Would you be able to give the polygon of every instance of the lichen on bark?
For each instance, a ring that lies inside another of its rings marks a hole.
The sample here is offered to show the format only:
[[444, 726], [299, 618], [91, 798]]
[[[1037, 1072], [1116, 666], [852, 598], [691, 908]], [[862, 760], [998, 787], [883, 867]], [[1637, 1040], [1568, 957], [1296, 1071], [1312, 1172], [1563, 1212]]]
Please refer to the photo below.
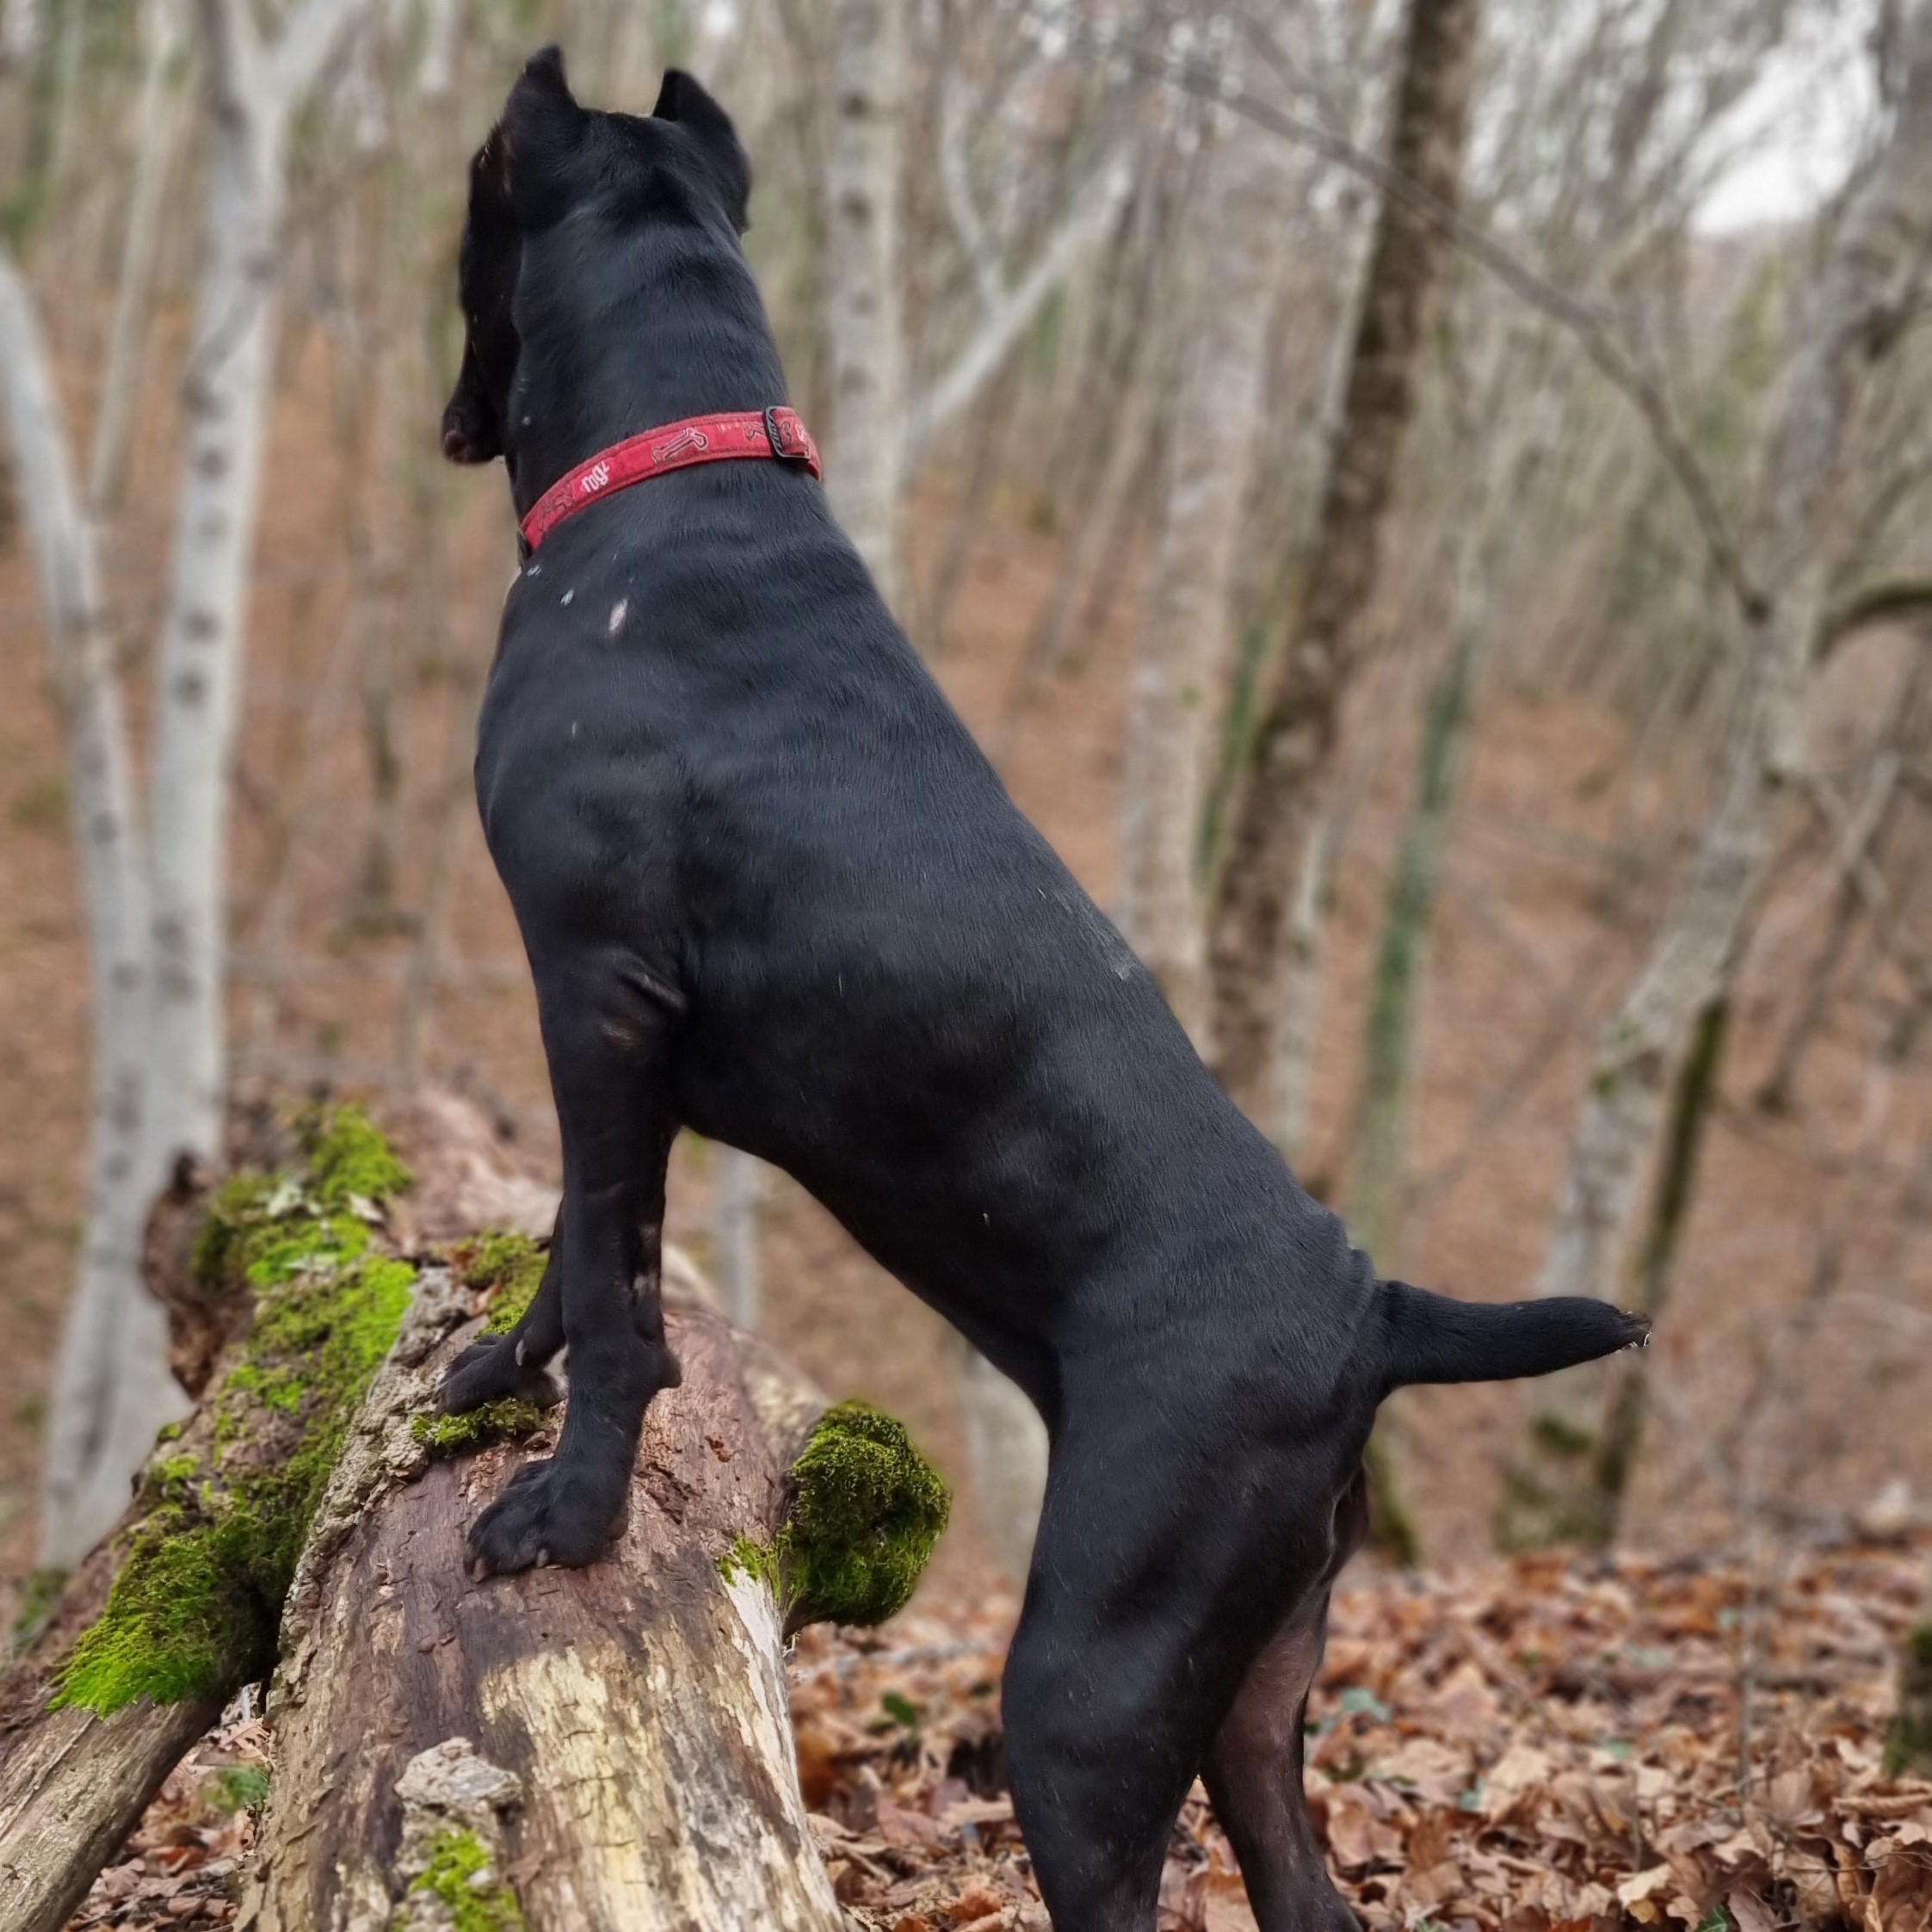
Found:
[[270, 1668], [281, 1604], [308, 1529], [364, 1391], [397, 1336], [414, 1286], [414, 1269], [374, 1248], [372, 1234], [386, 1201], [410, 1180], [376, 1129], [355, 1108], [311, 1114], [301, 1125], [305, 1159], [300, 1172], [236, 1177], [219, 1189], [194, 1252], [197, 1273], [246, 1287], [253, 1300], [252, 1324], [189, 1430], [159, 1444], [144, 1474], [107, 1604], [59, 1671], [53, 1702], [107, 1715], [146, 1695], [164, 1703], [218, 1694]]

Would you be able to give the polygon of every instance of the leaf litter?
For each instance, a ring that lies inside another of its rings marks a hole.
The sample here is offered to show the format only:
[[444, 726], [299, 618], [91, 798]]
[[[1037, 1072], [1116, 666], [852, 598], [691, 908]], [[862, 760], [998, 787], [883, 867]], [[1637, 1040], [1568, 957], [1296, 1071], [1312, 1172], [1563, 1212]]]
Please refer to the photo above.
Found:
[[[1371, 1932], [1932, 1932], [1932, 1781], [1886, 1775], [1883, 1761], [1901, 1645], [1920, 1603], [1924, 1552], [1866, 1548], [1789, 1557], [1774, 1572], [1718, 1563], [1534, 1557], [1446, 1574], [1362, 1576], [1336, 1595], [1326, 1663], [1308, 1715], [1306, 1785], [1313, 1818], [1341, 1891]], [[792, 1652], [793, 1717], [811, 1826], [852, 1932], [1047, 1932], [1006, 1785], [997, 1686], [1014, 1606], [997, 1596], [974, 1607], [917, 1606], [878, 1632], [808, 1629]], [[173, 1775], [118, 1861], [96, 1884], [72, 1928], [225, 1924], [254, 1826], [233, 1799], [269, 1764], [268, 1733], [253, 1719], [224, 1724]], [[1158, 1932], [1253, 1932], [1234, 1856], [1197, 1784], [1171, 1838], [1161, 1886]]]

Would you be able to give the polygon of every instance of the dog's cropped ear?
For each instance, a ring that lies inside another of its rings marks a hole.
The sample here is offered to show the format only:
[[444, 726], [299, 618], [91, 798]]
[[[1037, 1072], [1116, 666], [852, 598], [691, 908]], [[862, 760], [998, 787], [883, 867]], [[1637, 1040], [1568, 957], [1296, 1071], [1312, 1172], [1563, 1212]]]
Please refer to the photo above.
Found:
[[728, 114], [701, 83], [688, 73], [675, 68], [666, 70], [653, 117], [681, 125], [694, 139], [713, 170], [721, 191], [727, 213], [740, 235], [747, 226], [752, 170]]
[[557, 219], [567, 204], [567, 176], [589, 125], [589, 116], [577, 103], [566, 81], [561, 49], [551, 45], [532, 56], [510, 90], [497, 127], [503, 179], [518, 219], [528, 228]]

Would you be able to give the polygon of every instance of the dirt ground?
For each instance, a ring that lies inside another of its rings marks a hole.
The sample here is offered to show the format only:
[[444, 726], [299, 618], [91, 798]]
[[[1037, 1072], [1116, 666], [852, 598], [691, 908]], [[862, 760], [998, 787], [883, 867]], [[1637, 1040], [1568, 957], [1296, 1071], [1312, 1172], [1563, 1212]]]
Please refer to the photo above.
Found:
[[[326, 348], [312, 333], [288, 347], [259, 547], [238, 793], [232, 917], [236, 1071], [245, 1079], [380, 1094], [412, 1070], [471, 1092], [541, 1162], [554, 1143], [532, 1003], [509, 916], [466, 798], [469, 718], [512, 559], [499, 475], [438, 475], [448, 541], [433, 569], [411, 550], [413, 527], [373, 522], [376, 565], [359, 588], [333, 536], [356, 478], [326, 433]], [[1818, 1513], [1856, 1511], [1895, 1478], [1932, 1494], [1921, 1324], [1932, 1315], [1932, 1262], [1917, 1188], [1932, 1091], [1918, 1073], [1882, 1081], [1841, 1015], [1806, 1064], [1795, 1114], [1773, 1119], [1751, 1105], [1790, 985], [1821, 923], [1796, 922], [1809, 869], [1802, 863], [1750, 981], [1657, 1365], [1666, 1399], [1639, 1477], [1629, 1528], [1636, 1543], [1669, 1552], [1727, 1534], [1741, 1480]], [[1430, 957], [1413, 1106], [1411, 1202], [1387, 1271], [1480, 1298], [1529, 1293], [1539, 1267], [1596, 1024], [1625, 985], [1686, 848], [1682, 783], [1635, 763], [1628, 724], [1605, 710], [1496, 678], [1484, 694]], [[32, 1559], [38, 1442], [78, 1224], [86, 1099], [86, 961], [58, 727], [30, 571], [16, 523], [0, 522], [0, 1615]], [[961, 1436], [937, 1319], [881, 1275], [799, 1188], [777, 1182], [764, 1217], [769, 1330], [834, 1392], [864, 1394], [901, 1414], [949, 1472], [960, 1472]], [[1337, 862], [1311, 1135], [1298, 1164], [1319, 1190], [1343, 1199], [1367, 973], [1408, 770], [1404, 668], [1392, 657], [1372, 669], [1358, 697], [1346, 842]], [[1009, 788], [1104, 907], [1112, 891], [1134, 593], [1130, 577], [1102, 628], [1049, 679], [1005, 767]], [[997, 514], [974, 545], [943, 641], [922, 640], [936, 676], [983, 739], [1003, 714], [1036, 614], [1053, 591], [1062, 541], [1023, 515]], [[1408, 1402], [1415, 1507], [1432, 1558], [1482, 1552], [1517, 1395], [1488, 1388], [1417, 1392]], [[109, 562], [137, 686], [154, 635], [174, 441], [168, 408], [144, 417], [126, 528]], [[360, 892], [377, 830], [367, 723], [383, 693], [355, 647], [371, 624], [385, 627], [402, 777], [389, 820], [397, 870], [392, 900]], [[412, 923], [448, 826], [447, 892], [410, 1068], [404, 990], [422, 937]], [[670, 1233], [703, 1251], [705, 1150], [682, 1145], [674, 1165]], [[945, 1595], [981, 1567], [968, 1506], [927, 1589]], [[950, 512], [935, 496], [913, 518], [921, 567], [942, 546]]]

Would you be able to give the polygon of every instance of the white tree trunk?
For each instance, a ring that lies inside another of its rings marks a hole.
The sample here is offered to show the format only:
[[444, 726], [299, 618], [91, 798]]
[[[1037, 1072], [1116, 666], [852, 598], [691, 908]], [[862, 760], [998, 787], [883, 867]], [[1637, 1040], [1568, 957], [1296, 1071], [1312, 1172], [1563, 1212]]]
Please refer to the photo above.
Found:
[[416, 78], [417, 91], [424, 100], [440, 100], [448, 95], [454, 81], [454, 53], [460, 23], [460, 0], [427, 0], [424, 14], [423, 47]]
[[38, 59], [45, 32], [45, 15], [42, 0], [4, 0], [0, 8], [0, 68], [31, 69]]
[[762, 1277], [759, 1210], [765, 1192], [766, 1172], [762, 1163], [740, 1150], [719, 1145], [713, 1150], [710, 1264], [720, 1305], [729, 1318], [744, 1330], [756, 1329], [762, 1318]]
[[1172, 404], [1160, 528], [1132, 689], [1124, 791], [1120, 925], [1198, 1047], [1205, 1046], [1208, 1009], [1205, 935], [1197, 871], [1201, 810], [1218, 728], [1231, 639], [1235, 542], [1263, 409], [1269, 324], [1280, 275], [1288, 182], [1287, 145], [1251, 122], [1238, 120], [1220, 132], [1207, 157], [1182, 267], [1188, 306], [1178, 381]]
[[904, 0], [836, 0], [832, 10], [831, 120], [825, 169], [827, 331], [831, 416], [824, 441], [824, 482], [833, 511], [863, 558], [889, 608], [901, 607], [898, 512], [906, 438], [907, 388], [901, 257], [901, 133], [906, 83]]
[[141, 1281], [141, 1248], [148, 1207], [183, 1156], [212, 1166], [219, 1159], [224, 1076], [222, 919], [229, 787], [260, 456], [266, 421], [286, 129], [364, 0], [305, 0], [272, 51], [261, 46], [244, 0], [199, 0], [213, 131], [205, 259], [188, 385], [188, 444], [158, 670], [147, 847], [139, 849], [129, 750], [94, 572], [92, 532], [74, 492], [43, 358], [36, 383], [31, 318], [15, 283], [8, 322], [22, 353], [8, 355], [5, 378], [24, 474], [46, 481], [32, 492], [49, 541], [38, 544], [54, 646], [67, 698], [76, 808], [93, 950], [96, 1063], [88, 1229], [57, 1374], [46, 1460], [41, 1554], [48, 1567], [68, 1568], [114, 1521], [158, 1428], [186, 1411], [168, 1367], [166, 1318]]
[[241, 650], [269, 393], [278, 233], [283, 202], [284, 113], [258, 74], [236, 71], [243, 63], [209, 63], [212, 127], [207, 227], [194, 336], [186, 380], [187, 450], [167, 611], [159, 655], [152, 793], [154, 1010], [149, 1114], [151, 1171], [164, 1172], [183, 1154], [213, 1164], [219, 1151], [223, 1084], [223, 960], [227, 812], [241, 672]]
[[[96, 1034], [90, 1107], [88, 1217], [55, 1386], [43, 1498], [42, 1562], [52, 1567], [71, 1568], [126, 1503], [127, 1478], [163, 1423], [186, 1412], [186, 1400], [167, 1372], [165, 1317], [140, 1283], [141, 1232], [154, 1176], [142, 1163], [143, 1051], [147, 1007], [145, 880], [127, 735], [99, 584], [95, 533], [76, 490], [43, 342], [26, 290], [5, 257], [0, 257], [0, 388], [42, 589], [48, 636], [67, 733], [72, 803], [90, 940], [90, 989]], [[89, 1472], [128, 1454], [99, 1499], [85, 1497]], [[138, 1417], [145, 1436], [131, 1449], [122, 1416]]]
[[[1745, 563], [1761, 603], [1739, 617], [1737, 642], [1742, 685], [1722, 757], [1716, 804], [1688, 881], [1633, 986], [1599, 1040], [1539, 1292], [1613, 1298], [1623, 1285], [1623, 1244], [1631, 1211], [1695, 1015], [1727, 984], [1743, 949], [1775, 840], [1776, 813], [1795, 767], [1797, 715], [1824, 608], [1833, 551], [1832, 522], [1849, 439], [1869, 382], [1923, 292], [1932, 239], [1932, 0], [1919, 0], [1903, 30], [1906, 77], [1889, 140], [1849, 205], [1798, 330], [1775, 398]], [[1499, 1524], [1503, 1540], [1520, 1544], [1604, 1534], [1598, 1455], [1610, 1378], [1593, 1364], [1534, 1383]]]
[[1275, 1080], [1276, 1099], [1274, 1138], [1285, 1160], [1296, 1163], [1306, 1133], [1312, 1105], [1315, 1054], [1324, 989], [1325, 904], [1333, 843], [1333, 819], [1325, 809], [1312, 822], [1304, 847], [1291, 913], [1283, 990], [1283, 1013]]
[[174, 72], [185, 36], [181, 0], [144, 0], [140, 17], [144, 70], [138, 113], [133, 171], [100, 400], [96, 418], [89, 473], [88, 502], [94, 516], [100, 518], [116, 499], [152, 307], [152, 283], [163, 228], [162, 208], [184, 114], [185, 93]]

